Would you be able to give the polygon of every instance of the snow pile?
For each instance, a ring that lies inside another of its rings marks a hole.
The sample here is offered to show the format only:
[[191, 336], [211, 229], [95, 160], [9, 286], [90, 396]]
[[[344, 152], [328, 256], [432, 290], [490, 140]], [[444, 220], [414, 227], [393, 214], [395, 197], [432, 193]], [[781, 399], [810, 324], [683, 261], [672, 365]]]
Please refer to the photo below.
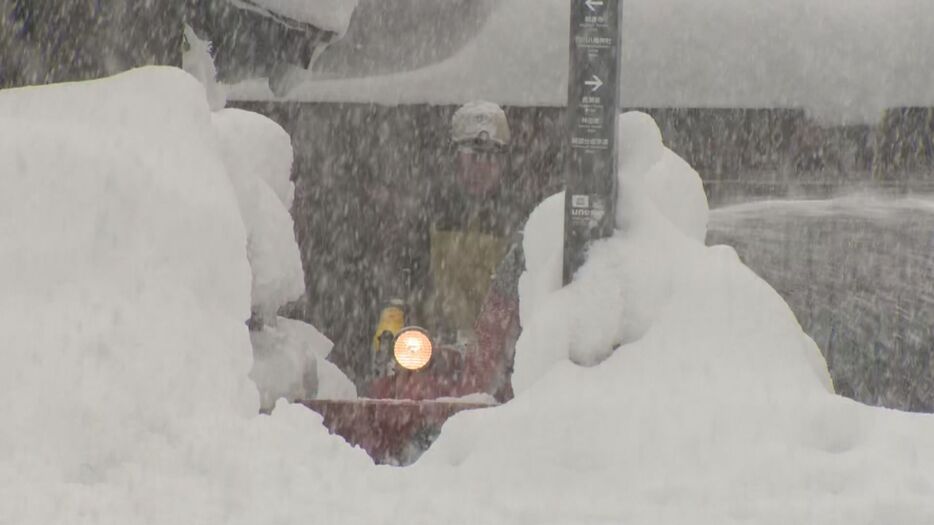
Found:
[[294, 239], [293, 221], [288, 211], [293, 197], [293, 186], [290, 180], [292, 157], [291, 138], [278, 124], [258, 114], [236, 109], [228, 109], [213, 114], [213, 121], [219, 140], [223, 160], [236, 192], [248, 234], [248, 254], [253, 272], [252, 299], [253, 310], [264, 320], [274, 321], [279, 307], [303, 295], [304, 279], [298, 247]]
[[651, 116], [638, 112], [630, 112], [621, 118], [619, 144], [620, 172], [631, 176], [620, 179], [620, 199], [616, 220], [618, 228], [628, 230], [631, 222], [637, 226], [642, 219], [644, 201], [640, 196], [645, 195], [649, 197], [653, 206], [682, 233], [700, 242], [705, 242], [709, 215], [708, 203], [700, 176], [691, 166], [663, 144], [660, 131]]
[[185, 24], [183, 34], [186, 48], [182, 54], [182, 68], [201, 82], [205, 87], [206, 95], [211, 109], [216, 111], [224, 108], [226, 104], [226, 94], [223, 87], [217, 81], [217, 72], [214, 62], [212, 46], [209, 41], [201, 39], [189, 25]]
[[352, 15], [359, 0], [232, 0], [235, 5], [254, 10], [259, 7], [273, 13], [296, 21], [310, 24], [325, 30], [331, 31], [340, 35], [344, 35], [348, 29]]
[[326, 360], [333, 346], [332, 342], [312, 326], [305, 323], [280, 317], [275, 324], [266, 326], [262, 330], [250, 334], [254, 352], [254, 365], [250, 375], [259, 388], [261, 409], [265, 412], [270, 412], [281, 397], [287, 400], [327, 399], [331, 400], [352, 399], [357, 397], [356, 387], [334, 364]]
[[[0, 92], [0, 305], [0, 523], [185, 523], [226, 523], [239, 506], [232, 493], [259, 495], [276, 490], [282, 465], [324, 454], [363, 469], [370, 459], [326, 433], [315, 414], [284, 408], [271, 418], [258, 419], [257, 389], [248, 378], [252, 359], [245, 319], [250, 316], [250, 269], [246, 254], [247, 236], [201, 86], [186, 73], [169, 68], [149, 68], [99, 81]], [[298, 469], [306, 489], [328, 474], [311, 465]]]
[[[524, 333], [518, 347], [516, 400], [493, 409], [460, 413], [446, 425], [434, 447], [412, 469], [381, 468], [322, 429], [320, 417], [302, 407], [279, 404], [271, 416], [256, 416], [256, 391], [249, 382], [250, 344], [244, 321], [251, 305], [247, 237], [235, 192], [202, 90], [192, 78], [175, 70], [153, 68], [88, 83], [0, 92], [0, 319], [0, 523], [513, 523], [876, 524], [927, 525], [934, 520], [934, 417], [871, 409], [833, 395], [819, 354], [776, 293], [740, 263], [731, 248], [703, 246], [694, 235], [706, 216], [687, 169], [670, 159], [638, 158], [644, 150], [624, 150], [620, 217], [628, 229], [596, 245], [572, 286], [557, 290], [560, 207], [553, 198], [539, 208], [527, 231], [529, 270], [522, 283]], [[652, 120], [629, 114], [621, 120], [621, 140], [642, 140], [647, 152], [658, 151]], [[664, 168], [667, 186], [685, 194], [676, 197], [647, 189]], [[675, 215], [670, 197], [698, 204], [694, 212]], [[276, 327], [286, 341], [305, 328], [282, 322]]]
[[[681, 256], [648, 258], [644, 249], [626, 252], [622, 246], [597, 246], [594, 251], [619, 249], [627, 265], [638, 265], [637, 269], [620, 279], [616, 274], [620, 261], [613, 257], [595, 260], [578, 277], [591, 283], [592, 291], [583, 285], [560, 292], [563, 242], [554, 232], [561, 231], [563, 217], [564, 193], [549, 198], [531, 215], [524, 240], [527, 257], [527, 271], [520, 280], [521, 320], [527, 335], [523, 342], [536, 350], [525, 352], [517, 351], [517, 362], [513, 380], [514, 388], [519, 390], [558, 360], [569, 357], [579, 364], [593, 365], [603, 360], [614, 347], [640, 338], [669, 296], [657, 291], [665, 287]], [[620, 192], [616, 220], [618, 227], [632, 234], [643, 233], [644, 240], [652, 241], [652, 250], [673, 250], [674, 254], [704, 244], [709, 213], [708, 205], [700, 178], [696, 171], [663, 144], [660, 131], [650, 116], [632, 111], [620, 119], [620, 174]], [[574, 319], [559, 336], [566, 344], [549, 344], [544, 341], [555, 336], [551, 329], [569, 319]], [[592, 292], [588, 305], [572, 308], [576, 313], [567, 316], [568, 300], [582, 301]], [[666, 225], [658, 232], [642, 232], [649, 223]], [[675, 242], [668, 238], [679, 234], [694, 242]], [[540, 315], [538, 308], [553, 309], [551, 315]], [[542, 329], [530, 328], [540, 322]]]
[[247, 231], [247, 254], [252, 272], [252, 308], [254, 319], [263, 325], [250, 334], [254, 353], [254, 365], [250, 375], [259, 387], [261, 410], [270, 412], [278, 399], [295, 400], [318, 398], [345, 399], [356, 397], [356, 388], [334, 365], [325, 360], [334, 344], [312, 326], [278, 317], [277, 312], [284, 305], [299, 298], [305, 291], [302, 263], [294, 235], [293, 221], [288, 211], [293, 202], [294, 186], [290, 179], [293, 155], [290, 137], [279, 125], [264, 116], [237, 109], [226, 109], [212, 114], [214, 127], [219, 139], [220, 153], [235, 190]]
[[77, 83], [45, 88], [27, 88], [0, 93], [0, 269], [0, 346], [4, 362], [0, 369], [0, 400], [4, 430], [0, 432], [0, 464], [24, 475], [58, 476], [65, 482], [96, 482], [157, 437], [171, 441], [187, 433], [192, 422], [219, 413], [246, 415], [257, 410], [255, 388], [249, 383], [250, 349], [243, 322], [249, 315], [249, 267], [243, 253], [246, 237], [228, 177], [218, 156], [203, 153], [215, 150], [214, 134], [201, 89], [188, 75], [176, 70], [146, 70], [96, 83]]
[[[728, 261], [739, 262], [732, 250], [724, 247], [708, 248], [703, 245], [710, 212], [698, 174], [662, 144], [660, 131], [650, 116], [634, 111], [620, 117], [619, 130], [620, 164], [620, 191], [616, 221], [621, 229], [614, 238], [594, 244], [587, 264], [579, 271], [572, 286], [561, 289], [556, 285], [563, 240], [552, 232], [555, 215], [562, 213], [563, 193], [552, 197], [530, 217], [526, 246], [531, 255], [520, 289], [534, 299], [523, 311], [524, 333], [518, 344], [514, 388], [522, 392], [560, 361], [569, 359], [580, 364], [595, 365], [607, 358], [615, 347], [643, 340], [679, 301], [713, 300], [724, 285], [712, 276], [737, 271]], [[799, 340], [796, 351], [787, 355], [788, 365], [797, 364], [813, 371], [811, 375], [791, 374], [790, 379], [815, 378], [828, 389], [832, 389], [820, 352], [802, 333], [789, 309], [779, 299], [778, 304], [757, 307], [782, 332], [792, 332]], [[738, 287], [741, 292], [749, 288], [769, 304], [779, 298], [762, 280], [755, 286]], [[733, 330], [741, 330], [740, 322], [753, 326], [764, 319], [734, 319]], [[699, 277], [709, 270], [714, 286]], [[744, 278], [755, 276], [740, 266]], [[548, 283], [549, 288], [538, 288], [532, 283]], [[709, 294], [696, 293], [710, 287]]]

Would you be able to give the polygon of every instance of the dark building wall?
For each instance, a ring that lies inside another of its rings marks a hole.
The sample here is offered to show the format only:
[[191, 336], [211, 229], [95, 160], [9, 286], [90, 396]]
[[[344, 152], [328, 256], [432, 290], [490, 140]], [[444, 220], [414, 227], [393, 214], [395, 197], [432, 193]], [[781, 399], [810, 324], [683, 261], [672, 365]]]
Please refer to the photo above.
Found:
[[886, 111], [878, 130], [876, 146], [876, 163], [874, 167], [874, 178], [882, 182], [895, 183], [906, 180], [927, 185], [934, 184], [932, 174], [934, 163], [934, 108], [926, 107], [905, 107], [890, 109]]
[[797, 134], [806, 124], [806, 118], [803, 110], [792, 109], [694, 108], [660, 108], [642, 110], [651, 114], [659, 125], [666, 144], [680, 155], [707, 178], [713, 180], [744, 171], [756, 171], [779, 170], [787, 163], [795, 145], [794, 140]]
[[667, 146], [682, 157], [698, 171], [702, 178], [709, 198], [713, 203], [753, 196], [780, 195], [795, 176], [803, 172], [795, 170], [802, 158], [810, 153], [806, 145], [807, 137], [803, 132], [809, 124], [803, 110], [780, 108], [651, 108], [643, 110], [655, 117]]
[[98, 78], [143, 65], [158, 64], [180, 65], [181, 23], [186, 3], [168, 0], [155, 1], [131, 0], [14, 0], [4, 3], [0, 31], [0, 87], [7, 87]]
[[306, 24], [291, 23], [287, 25], [249, 10], [239, 9], [227, 0], [15, 0], [0, 3], [0, 88], [100, 78], [145, 65], [181, 65], [183, 24], [189, 23], [200, 36], [212, 42], [220, 80], [268, 76], [278, 64], [307, 65], [315, 45], [331, 38], [333, 34]]
[[[821, 196], [854, 187], [877, 184], [873, 169], [888, 170], [887, 164], [876, 165], [877, 135], [882, 131], [871, 125], [852, 125], [826, 126], [809, 119], [804, 111], [799, 109], [769, 108], [668, 108], [647, 110], [658, 122], [666, 144], [699, 171], [712, 204], [762, 197], [782, 198], [791, 195]], [[920, 172], [934, 170], [934, 159], [927, 160], [910, 151], [907, 155]], [[895, 183], [910, 186], [912, 181], [904, 175], [895, 174], [889, 178]]]

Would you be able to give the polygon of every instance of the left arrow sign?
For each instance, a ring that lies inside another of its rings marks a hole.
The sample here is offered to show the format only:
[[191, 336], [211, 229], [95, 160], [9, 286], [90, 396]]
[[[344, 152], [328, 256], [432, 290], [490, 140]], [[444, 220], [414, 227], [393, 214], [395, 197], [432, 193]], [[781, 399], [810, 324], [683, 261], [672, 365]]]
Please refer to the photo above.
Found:
[[589, 8], [591, 12], [596, 12], [596, 8], [598, 7], [602, 7], [605, 3], [601, 0], [586, 0], [585, 5]]

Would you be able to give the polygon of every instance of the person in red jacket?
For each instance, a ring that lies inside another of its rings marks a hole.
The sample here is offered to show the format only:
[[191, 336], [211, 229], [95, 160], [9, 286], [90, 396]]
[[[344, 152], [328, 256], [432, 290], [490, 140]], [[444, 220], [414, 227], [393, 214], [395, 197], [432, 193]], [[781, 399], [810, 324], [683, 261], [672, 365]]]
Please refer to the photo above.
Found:
[[[488, 102], [471, 102], [458, 109], [452, 120], [453, 176], [440, 185], [430, 226], [431, 273], [431, 291], [425, 305], [416, 305], [425, 326], [431, 330], [435, 349], [431, 362], [421, 370], [409, 371], [394, 363], [390, 374], [372, 380], [367, 397], [422, 400], [486, 393], [501, 401], [511, 398], [510, 378], [515, 344], [520, 331], [518, 312], [518, 279], [524, 269], [519, 215], [521, 211], [511, 186], [509, 156], [510, 132], [505, 113], [499, 106]], [[377, 327], [377, 334], [384, 334], [386, 329]]]

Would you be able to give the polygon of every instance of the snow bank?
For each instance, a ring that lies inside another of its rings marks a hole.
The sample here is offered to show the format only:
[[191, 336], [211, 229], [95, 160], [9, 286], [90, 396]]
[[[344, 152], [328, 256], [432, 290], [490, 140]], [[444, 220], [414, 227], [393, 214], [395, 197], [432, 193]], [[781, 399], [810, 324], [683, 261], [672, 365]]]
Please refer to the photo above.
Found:
[[[327, 434], [314, 414], [284, 409], [271, 418], [257, 419], [257, 392], [248, 375], [252, 364], [250, 342], [244, 320], [250, 316], [250, 268], [246, 254], [247, 235], [201, 85], [185, 73], [169, 68], [148, 68], [100, 81], [0, 91], [0, 271], [0, 420], [0, 523], [223, 522], [239, 505], [228, 496], [274, 490], [279, 464], [322, 453], [362, 467], [370, 460]], [[326, 476], [319, 468], [302, 468], [307, 485]]]
[[242, 321], [249, 316], [249, 267], [244, 257], [245, 233], [227, 175], [218, 156], [203, 153], [217, 149], [202, 91], [188, 75], [176, 70], [145, 70], [99, 82], [0, 92], [0, 239], [0, 343], [4, 362], [0, 370], [0, 397], [5, 431], [0, 433], [0, 463], [38, 461], [47, 469], [59, 470], [64, 482], [95, 478], [133, 456], [141, 442], [157, 435], [170, 441], [185, 433], [192, 421], [220, 411], [243, 415], [256, 411], [255, 393], [246, 376], [250, 368], [249, 342]]
[[253, 272], [252, 297], [253, 311], [269, 322], [275, 321], [277, 309], [304, 294], [304, 275], [294, 233], [293, 221], [288, 211], [292, 200], [293, 186], [289, 178], [291, 173], [292, 152], [290, 136], [279, 126], [264, 116], [236, 109], [228, 109], [213, 114], [213, 121], [219, 140], [222, 158], [233, 183], [247, 229], [249, 262]]
[[236, 109], [228, 109], [213, 113], [214, 126], [220, 137], [225, 162], [235, 168], [231, 170], [231, 176], [237, 179], [260, 179], [269, 186], [286, 210], [292, 209], [294, 186], [291, 180], [293, 153], [291, 138], [283, 128], [271, 119], [255, 113]]
[[[699, 206], [689, 217], [672, 213], [664, 192], [650, 193], [647, 179], [683, 166], [627, 149], [620, 174], [624, 197], [619, 217], [628, 229], [595, 246], [572, 286], [558, 290], [554, 249], [560, 245], [560, 207], [553, 198], [538, 208], [526, 234], [530, 268], [523, 280], [523, 322], [516, 366], [517, 398], [495, 409], [460, 413], [446, 425], [434, 447], [411, 469], [376, 468], [364, 454], [325, 432], [316, 414], [281, 402], [270, 416], [255, 416], [257, 394], [247, 378], [251, 346], [244, 322], [251, 303], [246, 230], [203, 92], [195, 80], [175, 70], [145, 69], [102, 81], [0, 92], [0, 285], [0, 420], [0, 523], [351, 523], [775, 523], [927, 525], [934, 520], [934, 417], [871, 409], [833, 395], [819, 354], [776, 293], [741, 264], [729, 247], [704, 247], [692, 233], [707, 216]], [[647, 150], [658, 151], [650, 119], [628, 114], [621, 121], [622, 140], [644, 137]], [[689, 199], [694, 186], [686, 169], [665, 178]]]
[[[559, 360], [570, 358], [580, 364], [593, 365], [603, 360], [614, 347], [640, 338], [669, 297], [669, 292], [663, 293], [672, 273], [686, 271], [686, 252], [697, 249], [705, 241], [709, 210], [699, 174], [663, 144], [660, 131], [652, 118], [644, 113], [632, 112], [621, 117], [619, 132], [620, 170], [620, 193], [616, 221], [619, 227], [650, 245], [634, 250], [620, 244], [605, 243], [594, 248], [595, 252], [619, 252], [591, 262], [578, 277], [591, 283], [592, 289], [583, 285], [559, 291], [561, 282], [563, 240], [553, 233], [562, 229], [564, 193], [548, 198], [530, 217], [524, 241], [527, 255], [527, 271], [520, 280], [521, 309], [520, 316], [526, 337], [519, 345], [526, 344], [535, 351], [517, 352], [516, 370], [513, 376], [514, 389], [520, 390]], [[618, 276], [621, 260], [635, 267], [628, 275]], [[535, 311], [539, 308], [552, 311], [547, 316]], [[558, 333], [552, 331], [556, 326], [564, 326]]]
[[254, 351], [254, 365], [250, 373], [260, 392], [260, 409], [270, 413], [279, 399], [291, 400], [326, 399], [332, 400], [353, 399], [357, 397], [356, 387], [334, 364], [326, 360], [333, 346], [332, 342], [312, 326], [302, 322], [278, 317], [276, 324], [263, 327], [262, 331], [250, 332], [251, 340]]
[[[874, 0], [783, 0], [763, 3], [740, 0], [625, 0], [624, 17], [621, 100], [627, 107], [803, 107], [817, 111], [826, 119], [875, 122], [887, 106], [934, 104], [929, 87], [934, 81], [934, 38], [921, 21], [934, 18], [934, 3], [924, 0], [881, 2]], [[535, 106], [562, 106], [566, 104], [569, 15], [567, 0], [500, 0], [489, 21], [477, 37], [449, 60], [415, 71], [373, 77], [336, 80], [312, 80], [288, 94], [290, 99], [305, 101], [459, 104], [480, 98], [506, 105]], [[240, 99], [274, 99], [264, 81], [236, 85], [230, 97]]]
[[254, 362], [250, 375], [259, 389], [261, 411], [271, 412], [280, 397], [290, 401], [318, 398], [333, 399], [356, 398], [356, 388], [337, 367], [325, 359], [334, 345], [315, 328], [307, 324], [278, 317], [277, 313], [282, 306], [300, 297], [305, 291], [303, 269], [294, 234], [294, 223], [288, 211], [293, 201], [294, 186], [290, 179], [293, 154], [290, 137], [279, 125], [264, 116], [236, 109], [227, 109], [211, 115], [219, 141], [221, 157], [233, 184], [247, 231], [247, 255], [252, 272], [251, 308], [255, 319], [261, 321], [263, 326], [250, 333]]
[[646, 213], [643, 196], [647, 196], [654, 207], [680, 232], [701, 243], [705, 242], [709, 215], [708, 203], [700, 176], [691, 166], [663, 144], [661, 132], [651, 116], [640, 112], [630, 112], [620, 119], [619, 141], [620, 172], [629, 176], [620, 179], [621, 192], [616, 221], [619, 229], [629, 229], [631, 222], [635, 226], [644, 220], [640, 214]]

